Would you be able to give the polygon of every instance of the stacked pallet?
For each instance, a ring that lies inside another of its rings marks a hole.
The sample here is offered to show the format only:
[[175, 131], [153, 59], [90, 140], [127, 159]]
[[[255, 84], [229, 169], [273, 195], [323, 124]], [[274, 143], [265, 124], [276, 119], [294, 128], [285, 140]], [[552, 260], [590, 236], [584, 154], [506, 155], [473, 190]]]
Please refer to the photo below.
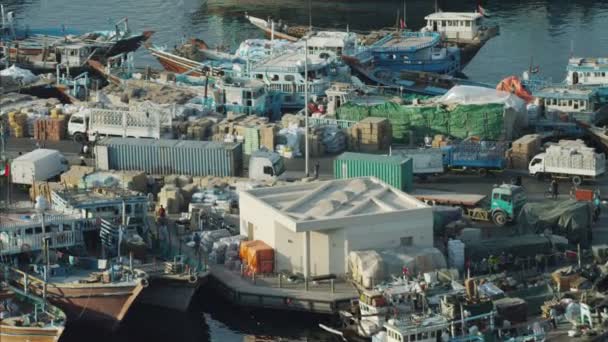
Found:
[[232, 120], [224, 120], [215, 126], [213, 141], [238, 141], [243, 143], [243, 153], [250, 154], [263, 146], [272, 151], [277, 144], [276, 139], [279, 128], [276, 124], [268, 123], [268, 119], [263, 117], [249, 116], [242, 117], [237, 117]]
[[388, 150], [392, 140], [392, 128], [389, 120], [385, 118], [367, 117], [350, 128], [348, 134], [348, 145], [350, 150], [364, 152], [379, 152]]
[[59, 141], [65, 138], [66, 127], [64, 117], [58, 118], [41, 118], [36, 120], [34, 124], [34, 129], [33, 134], [35, 139], [41, 141]]
[[510, 168], [517, 169], [528, 169], [528, 165], [532, 158], [540, 152], [541, 144], [541, 136], [538, 134], [528, 134], [513, 142], [512, 148], [507, 151], [506, 159]]
[[444, 147], [449, 145], [453, 142], [452, 141], [448, 136], [442, 134], [438, 134], [433, 137], [431, 144], [432, 148], [437, 148]]
[[586, 170], [598, 170], [603, 169], [605, 162], [604, 154], [596, 154], [594, 148], [588, 147], [580, 140], [573, 141], [567, 140], [561, 140], [558, 144], [548, 147], [546, 151], [545, 164], [552, 167], [567, 168]]
[[21, 138], [26, 136], [27, 130], [27, 123], [28, 115], [22, 111], [23, 112], [8, 112], [8, 120], [10, 136], [17, 138]]

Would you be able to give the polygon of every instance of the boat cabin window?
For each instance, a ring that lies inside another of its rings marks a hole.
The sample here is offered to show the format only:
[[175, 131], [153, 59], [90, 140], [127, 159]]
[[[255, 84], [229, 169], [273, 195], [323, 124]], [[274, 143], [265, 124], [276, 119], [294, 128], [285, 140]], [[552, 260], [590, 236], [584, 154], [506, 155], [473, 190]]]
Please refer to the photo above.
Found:
[[256, 78], [259, 79], [263, 79], [263, 74], [256, 74]]
[[275, 74], [273, 74], [271, 80], [274, 81], [279, 81], [279, 75]]
[[478, 26], [482, 25], [481, 24], [481, 19], [479, 18], [478, 17], [475, 21], [475, 25]]
[[292, 82], [296, 80], [295, 79], [294, 75], [285, 75], [284, 78], [285, 82], [286, 81]]
[[435, 331], [431, 331], [430, 333], [430, 337], [433, 338], [437, 336]]
[[467, 27], [471, 27], [471, 21], [465, 21], [465, 26]]
[[573, 103], [573, 107], [574, 109], [578, 109], [579, 107], [579, 101], [574, 101]]
[[443, 27], [444, 27], [448, 26], [446, 25], [446, 21], [444, 20], [441, 21]]
[[416, 341], [416, 336], [417, 335], [413, 334], [411, 335], [410, 336], [409, 341], [411, 342]]
[[606, 75], [605, 71], [604, 73], [603, 71], [601, 74], [602, 77], [605, 77]]

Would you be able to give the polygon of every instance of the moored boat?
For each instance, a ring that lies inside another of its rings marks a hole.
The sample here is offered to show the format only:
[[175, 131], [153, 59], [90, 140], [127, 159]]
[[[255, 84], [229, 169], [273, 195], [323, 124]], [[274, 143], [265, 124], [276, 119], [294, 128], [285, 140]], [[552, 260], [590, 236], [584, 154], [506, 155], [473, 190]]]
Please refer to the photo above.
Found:
[[64, 330], [64, 326], [66, 319], [65, 315], [60, 309], [47, 303], [44, 303], [42, 299], [9, 287], [4, 284], [0, 286], [0, 327], [0, 341], [5, 342], [21, 342], [25, 341], [36, 342], [58, 342]]
[[139, 303], [185, 312], [190, 305], [192, 299], [201, 286], [207, 283], [208, 271], [198, 271], [189, 269], [182, 261], [174, 261], [161, 264], [154, 263], [139, 265], [138, 269], [146, 271], [149, 277], [149, 286], [142, 293], [138, 300]]
[[[245, 17], [252, 24], [265, 32], [267, 37], [271, 38], [272, 37], [280, 39], [284, 39], [289, 41], [294, 42], [298, 41], [303, 34], [308, 31], [308, 30], [300, 26], [291, 28], [291, 33], [289, 27], [285, 24], [282, 23], [282, 21], [276, 22], [270, 19], [266, 20], [252, 16], [251, 16], [246, 13]], [[296, 37], [296, 33], [300, 33], [298, 38]]]
[[[88, 258], [82, 258], [77, 261], [78, 265], [66, 266], [53, 265], [49, 276], [46, 282], [46, 297], [49, 302], [63, 310], [71, 322], [85, 321], [94, 322], [96, 326], [111, 330], [116, 329], [136, 299], [147, 284], [146, 276], [143, 272], [116, 265], [105, 271], [99, 272], [98, 264], [102, 267], [105, 261]], [[41, 270], [41, 267], [35, 267], [29, 272], [13, 270], [22, 276], [15, 280], [19, 286], [24, 286], [27, 281], [28, 290], [39, 296], [45, 296], [45, 281], [33, 271]]]

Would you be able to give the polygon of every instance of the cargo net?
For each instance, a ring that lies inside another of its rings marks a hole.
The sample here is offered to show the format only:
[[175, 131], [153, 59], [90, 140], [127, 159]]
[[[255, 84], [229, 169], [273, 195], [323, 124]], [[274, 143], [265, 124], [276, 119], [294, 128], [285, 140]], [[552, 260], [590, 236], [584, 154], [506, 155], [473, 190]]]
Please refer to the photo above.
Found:
[[443, 106], [433, 106], [419, 107], [405, 106], [394, 103], [387, 103], [371, 106], [351, 104], [346, 104], [338, 109], [337, 118], [341, 120], [359, 121], [369, 116], [386, 118], [391, 122], [394, 142], [408, 143], [412, 133], [414, 142], [421, 143], [426, 135], [433, 136], [437, 134], [443, 134], [462, 140], [475, 135], [483, 140], [500, 140], [504, 137], [506, 128], [504, 124], [504, 104], [498, 104]]

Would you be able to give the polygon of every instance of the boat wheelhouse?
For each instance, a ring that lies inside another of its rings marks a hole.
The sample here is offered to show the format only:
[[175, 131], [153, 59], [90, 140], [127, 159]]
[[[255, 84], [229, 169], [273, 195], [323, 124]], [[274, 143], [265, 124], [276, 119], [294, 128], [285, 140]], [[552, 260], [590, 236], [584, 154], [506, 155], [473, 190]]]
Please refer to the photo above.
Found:
[[436, 32], [441, 34], [446, 40], [463, 41], [481, 41], [489, 38], [489, 28], [483, 24], [483, 15], [477, 12], [436, 12], [425, 17], [426, 25], [423, 30], [427, 32]]
[[385, 331], [375, 335], [372, 338], [372, 342], [434, 342], [441, 339], [449, 325], [448, 321], [444, 317], [440, 316], [420, 317], [413, 316], [409, 319], [391, 319], [384, 325]]
[[307, 39], [307, 43], [309, 54], [316, 54], [327, 51], [330, 51], [336, 54], [339, 58], [343, 53], [348, 55], [354, 52], [356, 48], [357, 34], [350, 32], [328, 31], [320, 31], [315, 33]]
[[[268, 91], [281, 94], [282, 107], [300, 109], [305, 106], [305, 82], [308, 77], [308, 94], [310, 97], [317, 96], [322, 96], [330, 86], [332, 81], [342, 78], [348, 75], [348, 68], [339, 63], [335, 55], [329, 52], [324, 52], [308, 55], [308, 63], [306, 63], [304, 51], [289, 51], [282, 54], [269, 58], [251, 66], [249, 75], [253, 79], [260, 80], [266, 84]], [[307, 75], [305, 75], [305, 64], [307, 64]]]
[[598, 90], [590, 87], [581, 88], [577, 87], [546, 87], [533, 94], [536, 97], [539, 104], [544, 107], [544, 112], [560, 112], [574, 115], [574, 119], [587, 123], [594, 123], [598, 117], [598, 113], [602, 107]]
[[565, 82], [568, 85], [603, 85], [608, 86], [608, 58], [589, 58], [573, 57], [575, 58], [570, 58], [567, 67], [567, 74]]
[[256, 79], [224, 77], [215, 84], [216, 89], [214, 93], [215, 107], [223, 112], [228, 112], [228, 111], [250, 115], [271, 116], [278, 114], [280, 103], [274, 101], [274, 96], [268, 94], [264, 81]]

